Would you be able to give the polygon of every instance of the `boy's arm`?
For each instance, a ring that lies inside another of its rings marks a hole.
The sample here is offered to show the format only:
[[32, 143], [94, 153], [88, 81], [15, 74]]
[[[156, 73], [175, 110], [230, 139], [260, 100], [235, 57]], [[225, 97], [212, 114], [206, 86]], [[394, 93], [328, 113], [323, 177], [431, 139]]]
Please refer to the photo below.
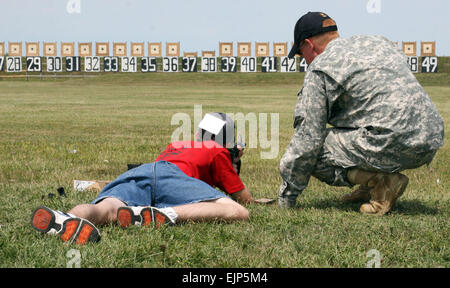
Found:
[[249, 204], [254, 202], [254, 200], [251, 193], [247, 187], [244, 188], [244, 189], [234, 193], [230, 194], [231, 198], [237, 202], [241, 204]]

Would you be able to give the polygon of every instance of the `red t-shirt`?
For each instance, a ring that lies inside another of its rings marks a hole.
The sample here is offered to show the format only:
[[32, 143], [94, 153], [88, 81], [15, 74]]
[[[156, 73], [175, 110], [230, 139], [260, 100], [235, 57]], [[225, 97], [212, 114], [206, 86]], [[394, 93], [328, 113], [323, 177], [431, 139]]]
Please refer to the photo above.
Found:
[[155, 162], [163, 160], [174, 164], [187, 175], [203, 181], [214, 187], [217, 187], [226, 193], [231, 194], [243, 190], [245, 187], [232, 165], [229, 151], [220, 145], [213, 141], [198, 142], [190, 141], [177, 141], [169, 144], [164, 151], [156, 158]]

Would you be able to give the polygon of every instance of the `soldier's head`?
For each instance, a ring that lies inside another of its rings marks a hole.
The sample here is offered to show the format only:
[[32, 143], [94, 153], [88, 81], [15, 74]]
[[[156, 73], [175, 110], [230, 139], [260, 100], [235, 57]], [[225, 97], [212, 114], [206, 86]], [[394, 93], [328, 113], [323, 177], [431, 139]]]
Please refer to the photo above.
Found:
[[319, 55], [325, 50], [329, 42], [339, 37], [338, 29], [334, 20], [324, 13], [320, 12], [309, 12], [302, 16], [296, 23], [294, 31], [294, 44], [288, 56], [289, 58], [293, 58], [295, 55], [299, 55], [303, 56], [308, 64], [309, 64]]

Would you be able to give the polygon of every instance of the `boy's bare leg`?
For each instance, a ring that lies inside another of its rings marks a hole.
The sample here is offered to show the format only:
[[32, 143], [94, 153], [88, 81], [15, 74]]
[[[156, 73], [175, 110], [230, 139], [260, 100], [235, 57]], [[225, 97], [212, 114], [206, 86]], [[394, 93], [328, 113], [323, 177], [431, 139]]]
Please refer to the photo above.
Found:
[[220, 220], [230, 221], [243, 220], [249, 220], [249, 213], [247, 209], [238, 203], [228, 198], [223, 197], [215, 200], [183, 205], [179, 206], [172, 207], [178, 215], [177, 221], [186, 221], [190, 220], [197, 221]]
[[86, 219], [91, 222], [95, 225], [101, 225], [117, 221], [117, 212], [120, 207], [126, 206], [122, 201], [116, 198], [105, 198], [100, 202], [96, 204], [82, 204], [78, 205], [73, 208], [68, 212], [78, 217]]

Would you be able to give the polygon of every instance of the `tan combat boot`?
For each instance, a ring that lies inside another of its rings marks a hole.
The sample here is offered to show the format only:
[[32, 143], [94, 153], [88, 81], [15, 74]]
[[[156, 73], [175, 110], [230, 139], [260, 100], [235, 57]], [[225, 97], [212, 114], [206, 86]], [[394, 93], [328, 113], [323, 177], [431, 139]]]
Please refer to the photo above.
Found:
[[358, 189], [354, 190], [352, 193], [346, 194], [341, 197], [341, 201], [345, 203], [365, 202], [370, 200], [370, 189], [368, 186], [364, 185], [361, 184]]
[[355, 190], [351, 193], [345, 195], [341, 197], [341, 201], [345, 203], [366, 202], [370, 200], [370, 189], [367, 184], [370, 179], [376, 175], [376, 173], [366, 171], [356, 168], [348, 171], [347, 176], [349, 182], [355, 185], [360, 184], [359, 188]]
[[375, 175], [368, 181], [367, 185], [370, 189], [370, 194], [371, 198], [369, 202], [364, 204], [360, 207], [360, 211], [365, 214], [370, 214], [383, 215], [390, 211], [394, 205], [396, 201], [403, 193], [407, 186], [409, 181], [408, 177], [402, 174], [398, 173], [389, 174], [380, 172]]

